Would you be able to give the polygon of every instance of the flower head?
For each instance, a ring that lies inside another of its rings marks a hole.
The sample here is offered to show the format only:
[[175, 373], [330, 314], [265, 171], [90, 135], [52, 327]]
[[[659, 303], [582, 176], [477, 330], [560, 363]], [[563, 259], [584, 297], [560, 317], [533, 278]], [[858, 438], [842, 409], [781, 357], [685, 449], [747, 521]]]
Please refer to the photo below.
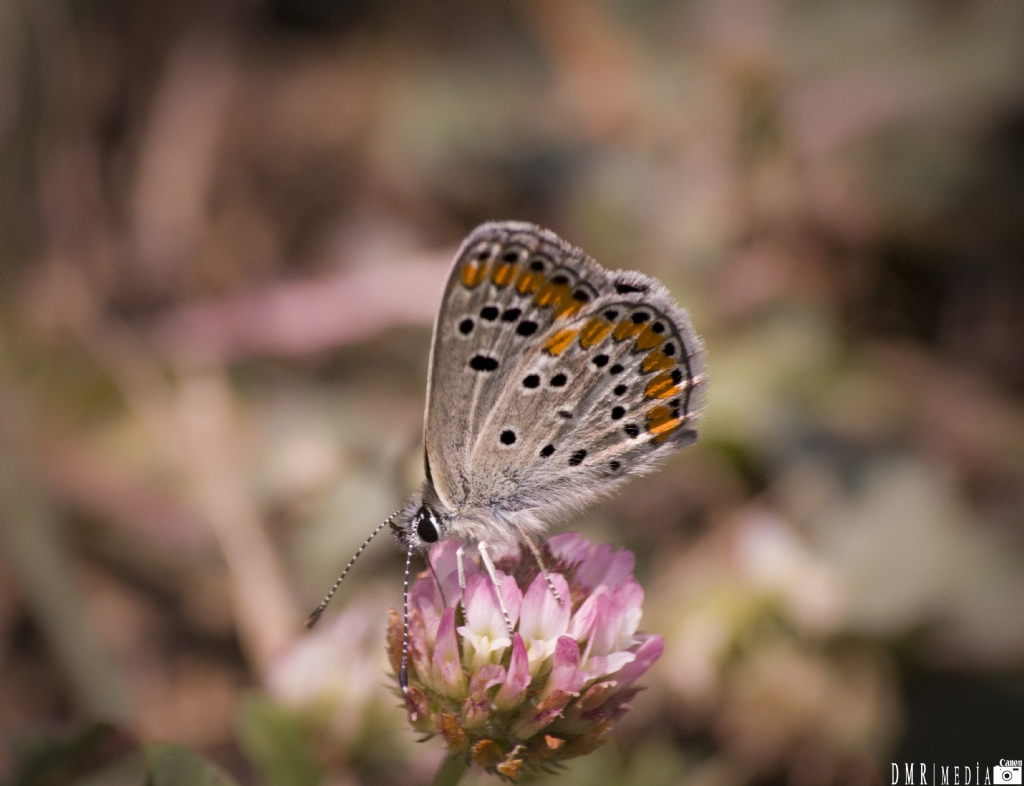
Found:
[[[633, 554], [605, 545], [594, 546], [574, 532], [553, 537], [542, 549], [551, 587], [527, 549], [498, 561], [498, 588], [488, 575], [468, 563], [464, 610], [461, 604], [454, 553], [457, 544], [443, 541], [429, 556], [437, 579], [429, 571], [418, 578], [410, 592], [409, 690], [404, 699], [411, 723], [420, 732], [441, 734], [450, 755], [462, 756], [490, 772], [513, 780], [522, 772], [535, 772], [548, 764], [588, 753], [601, 745], [613, 722], [625, 712], [638, 689], [632, 685], [663, 652], [662, 637], [638, 633], [644, 592], [633, 576]], [[402, 619], [393, 610], [389, 624], [388, 656], [397, 674], [402, 652]], [[502, 604], [513, 627], [509, 632]]]

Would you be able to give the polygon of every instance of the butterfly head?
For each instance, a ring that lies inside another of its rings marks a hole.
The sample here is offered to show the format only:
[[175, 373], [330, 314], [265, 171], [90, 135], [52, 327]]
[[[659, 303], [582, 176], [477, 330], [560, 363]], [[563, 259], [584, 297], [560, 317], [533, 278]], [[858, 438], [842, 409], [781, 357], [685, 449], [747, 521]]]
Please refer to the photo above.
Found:
[[414, 551], [424, 551], [438, 541], [445, 538], [447, 534], [447, 526], [434, 508], [427, 503], [422, 503], [408, 510], [408, 515], [402, 517], [401, 521], [396, 522], [391, 525], [397, 539], [410, 549]]

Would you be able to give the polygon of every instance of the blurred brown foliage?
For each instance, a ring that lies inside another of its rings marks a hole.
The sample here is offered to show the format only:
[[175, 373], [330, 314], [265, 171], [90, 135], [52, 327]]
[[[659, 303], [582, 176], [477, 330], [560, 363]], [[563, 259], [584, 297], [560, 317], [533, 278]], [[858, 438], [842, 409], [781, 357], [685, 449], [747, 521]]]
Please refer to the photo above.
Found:
[[[479, 220], [528, 219], [552, 228], [612, 267], [638, 268], [666, 282], [707, 340], [712, 383], [699, 445], [568, 525], [635, 550], [649, 595], [644, 627], [667, 637], [666, 653], [616, 741], [558, 777], [577, 784], [873, 783], [890, 761], [1020, 755], [1024, 653], [1024, 7], [1010, 3], [589, 2], [129, 4], [21, 0], [0, 5], [0, 771], [31, 784], [28, 752], [97, 719], [117, 725], [125, 739], [192, 745], [243, 783], [426, 783], [439, 752], [416, 744], [385, 686], [384, 622], [400, 591], [397, 553], [378, 543], [355, 571], [322, 631], [304, 634], [300, 622], [360, 541], [417, 484], [428, 334], [453, 248]], [[65, 767], [66, 782], [132, 783], [142, 770], [107, 758], [99, 775]]]

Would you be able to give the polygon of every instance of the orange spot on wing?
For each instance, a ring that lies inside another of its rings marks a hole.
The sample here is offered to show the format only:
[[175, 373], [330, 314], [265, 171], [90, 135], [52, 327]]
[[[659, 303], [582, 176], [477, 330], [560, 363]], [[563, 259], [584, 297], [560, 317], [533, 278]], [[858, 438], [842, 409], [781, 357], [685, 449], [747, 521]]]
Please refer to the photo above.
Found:
[[568, 284], [556, 284], [546, 283], [537, 293], [533, 302], [535, 306], [542, 307], [552, 307], [557, 311], [564, 307], [571, 298], [571, 292]]
[[682, 425], [682, 420], [677, 420], [668, 426], [662, 431], [656, 435], [653, 436], [652, 441], [658, 444], [664, 443], [671, 435], [676, 430]]
[[501, 263], [494, 268], [491, 274], [491, 278], [494, 284], [499, 287], [506, 287], [515, 279], [517, 266], [515, 263]]
[[537, 292], [544, 279], [542, 272], [523, 271], [514, 285], [520, 294], [532, 294]]
[[566, 328], [558, 332], [549, 339], [544, 348], [547, 353], [554, 356], [560, 355], [572, 342], [578, 334], [578, 330], [570, 328]]
[[600, 317], [595, 317], [590, 319], [580, 331], [580, 341], [581, 345], [584, 349], [588, 349], [593, 346], [602, 342], [611, 331], [613, 325]]
[[485, 279], [488, 266], [487, 262], [475, 260], [469, 260], [462, 269], [460, 273], [460, 281], [466, 287], [471, 289], [476, 287]]
[[673, 368], [676, 364], [674, 360], [660, 351], [656, 350], [649, 353], [643, 360], [641, 364], [641, 369], [644, 374], [654, 371], [663, 371]]
[[636, 349], [643, 351], [649, 350], [659, 346], [665, 341], [666, 337], [664, 333], [657, 333], [653, 330], [653, 326], [649, 325], [643, 329], [637, 338], [636, 343]]
[[661, 405], [651, 408], [646, 417], [646, 429], [658, 442], [662, 442], [683, 423], [683, 419], [676, 416], [676, 411], [665, 405]]
[[617, 341], [621, 341], [628, 338], [631, 338], [639, 334], [643, 329], [643, 325], [634, 323], [631, 319], [627, 318], [620, 321], [616, 326], [613, 333], [613, 338]]
[[669, 398], [679, 393], [683, 386], [674, 382], [669, 372], [663, 372], [655, 377], [647, 384], [644, 394], [646, 398], [659, 398], [657, 399]]
[[561, 319], [575, 314], [581, 309], [584, 304], [580, 301], [570, 296], [567, 303], [563, 301], [561, 305], [556, 308], [555, 317], [557, 319]]

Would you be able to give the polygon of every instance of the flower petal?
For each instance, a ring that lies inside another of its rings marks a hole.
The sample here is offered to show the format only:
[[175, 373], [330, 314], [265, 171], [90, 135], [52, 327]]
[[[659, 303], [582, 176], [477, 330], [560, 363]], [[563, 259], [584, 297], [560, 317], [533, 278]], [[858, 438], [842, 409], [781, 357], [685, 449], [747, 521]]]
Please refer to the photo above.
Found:
[[519, 623], [519, 630], [523, 636], [529, 658], [531, 674], [536, 675], [545, 661], [554, 653], [557, 638], [567, 632], [571, 612], [569, 587], [565, 579], [559, 574], [551, 574], [551, 580], [563, 602], [559, 604], [546, 582], [542, 574], [538, 574], [531, 584], [523, 600]]
[[635, 660], [635, 654], [628, 651], [612, 652], [605, 656], [605, 662], [602, 673], [594, 676], [602, 676], [605, 674], [613, 674]]
[[585, 559], [592, 544], [575, 531], [556, 535], [547, 540], [547, 545], [555, 559], [568, 565], [578, 564]]
[[578, 641], [585, 641], [589, 636], [595, 620], [597, 611], [597, 596], [591, 595], [585, 599], [583, 603], [572, 617], [567, 633]]
[[615, 651], [618, 637], [619, 619], [619, 610], [611, 597], [602, 594], [595, 596], [595, 613], [593, 625], [589, 639], [590, 643], [590, 651], [595, 655], [603, 656]]
[[[457, 553], [460, 543], [454, 540], [442, 540], [433, 547], [429, 554], [429, 560], [438, 578], [444, 586], [449, 576], [455, 576], [455, 582], [457, 587]], [[467, 576], [477, 572], [476, 563], [470, 559], [463, 559], [464, 569]], [[447, 587], [445, 587], [446, 600], [451, 604], [451, 599], [447, 597]]]
[[593, 711], [602, 705], [618, 686], [617, 682], [613, 680], [594, 684], [583, 694], [578, 703], [579, 710], [585, 713]]
[[[414, 609], [409, 614], [409, 632], [408, 653], [409, 665], [421, 679], [429, 682], [432, 678], [431, 655], [428, 647], [426, 631], [422, 616], [418, 610]], [[400, 663], [401, 642], [399, 642], [399, 661]]]
[[625, 550], [617, 550], [610, 544], [602, 544], [591, 548], [578, 570], [576, 576], [577, 581], [586, 587], [593, 590], [602, 585], [614, 588], [632, 576], [635, 565], [635, 558], [632, 552]]
[[432, 659], [432, 675], [435, 688], [453, 698], [462, 699], [466, 694], [466, 682], [460, 659], [454, 621], [455, 611], [454, 607], [447, 607], [442, 615], [439, 626]]
[[467, 728], [473, 728], [484, 724], [489, 716], [491, 704], [487, 696], [488, 689], [505, 681], [505, 670], [502, 666], [495, 664], [486, 664], [475, 672], [470, 681], [469, 696], [463, 704], [462, 713], [463, 726]]
[[525, 695], [531, 679], [526, 649], [521, 636], [518, 632], [513, 635], [512, 642], [512, 652], [506, 680], [495, 696], [494, 704], [505, 711], [518, 704]]
[[[485, 574], [476, 574], [468, 583], [466, 594], [466, 625], [458, 629], [463, 638], [464, 657], [474, 670], [486, 663], [496, 663], [511, 643], [507, 625], [498, 600], [498, 596], [490, 577]], [[504, 576], [499, 570], [498, 575], [502, 585], [502, 593], [511, 617], [513, 611], [518, 615], [522, 597], [513, 577]]]
[[505, 670], [502, 666], [495, 664], [487, 664], [476, 671], [472, 676], [470, 682], [470, 698], [476, 701], [482, 701], [486, 699], [486, 693], [488, 689], [495, 685], [501, 684], [506, 681], [506, 674]]
[[575, 640], [570, 636], [565, 635], [558, 638], [555, 649], [552, 670], [544, 689], [544, 695], [557, 691], [571, 693], [577, 693], [585, 681], [585, 677], [579, 672], [580, 658], [579, 648]]
[[523, 598], [519, 624], [519, 629], [525, 639], [554, 640], [567, 632], [571, 611], [569, 600], [570, 596], [568, 584], [562, 575], [554, 573], [549, 575], [553, 585], [564, 602], [559, 604], [541, 573], [536, 576]]
[[501, 592], [513, 629], [515, 629], [520, 617], [524, 597], [516, 582], [514, 577], [509, 575], [503, 575], [501, 571], [496, 571], [500, 579]]
[[467, 582], [466, 595], [466, 627], [478, 635], [483, 635], [493, 639], [500, 636], [503, 632], [507, 636], [507, 627], [498, 601], [497, 594], [489, 576], [482, 574], [477, 574]]
[[553, 691], [542, 700], [533, 711], [513, 725], [512, 732], [518, 739], [528, 739], [562, 715], [566, 707], [575, 695], [574, 693], [559, 691]]
[[632, 576], [614, 590], [613, 598], [619, 609], [619, 627], [617, 648], [625, 649], [635, 644], [633, 635], [636, 631], [642, 617], [642, 606], [644, 598], [644, 590]]
[[633, 661], [625, 665], [614, 677], [620, 686], [625, 686], [642, 676], [661, 655], [664, 650], [664, 638], [660, 635], [655, 634], [644, 637], [640, 645], [634, 652], [635, 657]]
[[424, 626], [428, 646], [432, 647], [436, 637], [437, 629], [444, 606], [441, 602], [441, 595], [432, 577], [418, 579], [410, 588], [409, 597], [410, 612], [418, 612]]

